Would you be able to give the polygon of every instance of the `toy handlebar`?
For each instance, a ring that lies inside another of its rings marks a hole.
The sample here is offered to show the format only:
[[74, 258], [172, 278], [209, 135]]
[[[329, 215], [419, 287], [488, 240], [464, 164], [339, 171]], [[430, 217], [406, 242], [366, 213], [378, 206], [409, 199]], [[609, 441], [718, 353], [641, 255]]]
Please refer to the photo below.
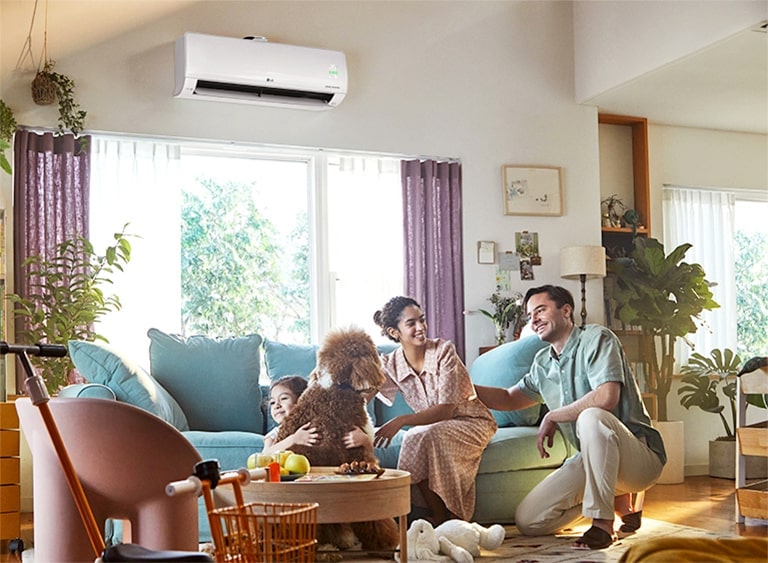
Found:
[[[253, 480], [268, 479], [269, 473], [267, 468], [248, 469], [242, 468], [235, 471], [231, 471], [220, 474], [217, 484], [222, 484], [238, 482], [243, 486], [247, 485]], [[167, 484], [165, 490], [167, 496], [174, 496], [177, 494], [192, 493], [196, 496], [200, 495], [202, 491], [202, 479], [196, 475], [192, 475], [186, 479], [172, 482]]]
[[10, 354], [24, 354], [42, 357], [65, 357], [67, 354], [67, 348], [63, 345], [39, 343], [35, 345], [26, 345], [10, 344], [4, 341], [0, 341], [0, 355]]

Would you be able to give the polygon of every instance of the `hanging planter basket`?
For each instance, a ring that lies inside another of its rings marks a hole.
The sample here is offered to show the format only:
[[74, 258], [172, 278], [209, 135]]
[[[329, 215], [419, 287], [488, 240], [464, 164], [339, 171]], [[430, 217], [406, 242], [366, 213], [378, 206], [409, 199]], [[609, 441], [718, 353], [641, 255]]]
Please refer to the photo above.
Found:
[[39, 105], [51, 105], [57, 100], [57, 86], [48, 72], [44, 71], [38, 71], [31, 85], [31, 90], [33, 101]]

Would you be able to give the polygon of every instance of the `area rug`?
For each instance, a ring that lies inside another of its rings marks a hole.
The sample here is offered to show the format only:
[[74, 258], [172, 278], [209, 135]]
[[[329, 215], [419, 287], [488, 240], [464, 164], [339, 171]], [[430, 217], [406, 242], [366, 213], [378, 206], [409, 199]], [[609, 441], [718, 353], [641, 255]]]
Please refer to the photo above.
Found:
[[[502, 546], [494, 551], [483, 551], [480, 557], [474, 559], [485, 563], [496, 562], [519, 563], [604, 563], [617, 562], [625, 551], [633, 544], [651, 538], [671, 537], [688, 538], [709, 538], [738, 537], [731, 535], [725, 535], [701, 529], [668, 523], [643, 517], [642, 526], [637, 533], [617, 541], [609, 548], [602, 550], [577, 550], [570, 548], [574, 541], [586, 531], [588, 524], [564, 531], [556, 536], [532, 537], [522, 536], [514, 526], [505, 526], [506, 537]], [[359, 554], [347, 554], [342, 555], [344, 563], [373, 563], [393, 560]]]
[[[609, 548], [602, 550], [575, 550], [571, 548], [572, 543], [588, 528], [587, 524], [564, 531], [556, 536], [530, 537], [521, 535], [515, 526], [505, 526], [506, 534], [505, 541], [499, 549], [492, 551], [483, 551], [480, 557], [474, 559], [486, 563], [496, 562], [515, 563], [616, 563], [628, 548], [635, 543], [654, 538], [670, 537], [687, 538], [721, 538], [738, 536], [717, 533], [697, 528], [668, 523], [643, 517], [641, 529], [635, 534], [617, 541]], [[334, 557], [327, 558], [326, 561], [336, 560], [346, 563], [366, 563], [391, 562], [394, 558], [384, 558], [357, 552], [336, 552]], [[34, 550], [30, 549], [22, 553], [23, 563], [34, 563]]]

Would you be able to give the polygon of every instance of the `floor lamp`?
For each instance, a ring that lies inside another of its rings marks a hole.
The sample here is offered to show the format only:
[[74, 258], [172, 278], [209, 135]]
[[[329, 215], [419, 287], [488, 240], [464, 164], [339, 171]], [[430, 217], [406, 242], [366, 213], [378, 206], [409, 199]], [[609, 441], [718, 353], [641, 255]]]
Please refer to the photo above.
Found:
[[572, 246], [562, 248], [560, 254], [560, 267], [561, 277], [565, 279], [579, 279], [581, 283], [581, 328], [585, 327], [587, 314], [586, 306], [585, 283], [587, 279], [602, 278], [606, 276], [606, 256], [604, 246]]

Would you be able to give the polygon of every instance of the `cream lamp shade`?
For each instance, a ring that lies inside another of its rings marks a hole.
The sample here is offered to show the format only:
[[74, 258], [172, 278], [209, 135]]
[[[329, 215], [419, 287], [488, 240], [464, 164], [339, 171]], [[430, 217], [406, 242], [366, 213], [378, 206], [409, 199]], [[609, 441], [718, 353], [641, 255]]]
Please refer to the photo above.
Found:
[[582, 321], [581, 327], [585, 327], [587, 314], [586, 307], [585, 285], [586, 279], [602, 278], [606, 276], [606, 259], [605, 248], [601, 246], [572, 246], [562, 248], [560, 254], [560, 269], [561, 277], [565, 279], [578, 279], [581, 283], [581, 298], [582, 304], [581, 317]]

